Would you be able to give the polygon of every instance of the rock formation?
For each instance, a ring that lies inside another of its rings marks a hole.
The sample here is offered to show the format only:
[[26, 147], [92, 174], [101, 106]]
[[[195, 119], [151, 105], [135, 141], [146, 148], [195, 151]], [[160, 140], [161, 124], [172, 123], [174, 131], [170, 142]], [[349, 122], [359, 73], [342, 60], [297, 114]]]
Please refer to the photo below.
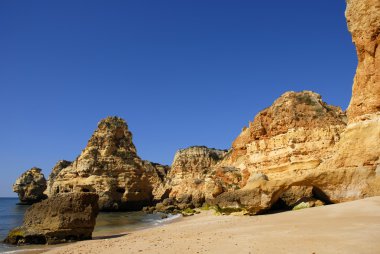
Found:
[[174, 157], [172, 165], [167, 174], [163, 188], [166, 194], [160, 196], [163, 201], [158, 203], [153, 207], [146, 207], [144, 210], [148, 212], [156, 211], [170, 213], [178, 213], [193, 208], [202, 206], [206, 202], [210, 202], [216, 197], [222, 193], [238, 189], [245, 183], [248, 176], [246, 171], [241, 172], [239, 169], [232, 167], [218, 166], [228, 154], [227, 150], [221, 150], [212, 148], [208, 148], [204, 146], [193, 146], [188, 148], [177, 151]]
[[102, 120], [80, 156], [71, 164], [57, 164], [49, 178], [48, 195], [56, 195], [63, 192], [96, 192], [99, 196], [99, 204], [102, 210], [134, 210], [146, 205], [156, 205], [156, 210], [183, 209], [200, 206], [205, 201], [217, 205], [223, 209], [236, 210], [243, 209], [252, 214], [263, 213], [276, 206], [294, 207], [301, 203], [305, 206], [311, 206], [346, 201], [380, 194], [380, 52], [377, 48], [380, 40], [380, 0], [347, 0], [346, 16], [349, 30], [356, 46], [359, 61], [354, 83], [351, 101], [346, 114], [340, 108], [326, 104], [319, 94], [309, 91], [285, 93], [268, 108], [261, 111], [236, 139], [228, 152], [204, 147], [191, 147], [177, 152], [171, 168], [139, 159], [132, 141], [132, 135], [123, 119], [112, 117]]
[[33, 167], [22, 174], [16, 181], [13, 186], [13, 191], [17, 193], [21, 203], [29, 204], [36, 203], [48, 197], [43, 193], [47, 187], [46, 179], [39, 168]]
[[350, 122], [354, 121], [359, 117], [368, 114], [378, 113], [380, 110], [380, 52], [378, 49], [380, 42], [380, 0], [347, 0], [346, 17], [349, 31], [351, 31], [352, 39], [356, 47], [358, 59], [358, 64], [353, 86], [351, 102], [347, 110]]
[[[252, 124], [234, 141], [232, 155], [221, 164], [231, 164], [238, 168], [249, 170], [251, 174], [262, 173], [267, 175], [267, 179], [261, 179], [250, 181], [240, 190], [224, 193], [217, 197], [213, 202], [223, 208], [245, 209], [252, 214], [264, 212], [272, 207], [282, 198], [294, 203], [294, 199], [286, 199], [290, 197], [301, 197], [316, 198], [325, 202], [342, 202], [380, 194], [380, 56], [377, 47], [379, 43], [380, 27], [380, 2], [376, 0], [347, 0], [347, 7], [346, 14], [348, 26], [357, 49], [358, 61], [358, 67], [354, 82], [352, 96], [348, 111], [348, 126], [344, 124], [344, 118], [338, 109], [319, 105], [325, 110], [321, 111], [314, 107], [303, 107], [302, 112], [306, 113], [299, 116], [293, 106], [281, 113], [276, 107], [272, 107], [260, 113]], [[312, 188], [312, 193], [302, 193], [303, 188]], [[283, 103], [291, 103], [292, 99], [287, 97]], [[300, 107], [299, 102], [292, 105]], [[294, 114], [294, 120], [288, 118]], [[277, 116], [275, 121], [272, 116]], [[290, 191], [291, 195], [285, 194]]]
[[[168, 193], [169, 198], [173, 199], [173, 202], [169, 202], [169, 204], [178, 202], [184, 205], [191, 205], [191, 207], [198, 207], [202, 205], [206, 198], [212, 198], [221, 192], [221, 186], [215, 179], [215, 170], [211, 169], [215, 165], [223, 158], [227, 151], [210, 148], [203, 146], [193, 146], [176, 152], [171, 168], [166, 176], [165, 188]], [[183, 208], [186, 206], [181, 206], [179, 207]]]
[[287, 92], [274, 102], [272, 106], [260, 112], [255, 118], [253, 122], [249, 123], [249, 127], [244, 129], [233, 143], [231, 153], [220, 165], [232, 166], [241, 170], [246, 170], [251, 174], [263, 173], [270, 179], [280, 179], [285, 177], [291, 172], [297, 172], [315, 169], [325, 159], [330, 155], [335, 143], [339, 141], [341, 132], [343, 131], [346, 125], [346, 117], [340, 108], [328, 105], [322, 101], [321, 96], [315, 93], [308, 91], [302, 92]]
[[5, 240], [6, 243], [15, 244], [53, 244], [71, 241], [91, 239], [95, 224], [98, 211], [98, 195], [94, 193], [72, 193], [68, 194], [62, 194], [55, 196], [36, 204], [32, 205], [26, 212], [24, 216], [24, 222], [22, 226], [14, 229], [9, 232], [8, 236]]
[[361, 198], [365, 196], [380, 195], [380, 82], [380, 51], [377, 50], [380, 43], [380, 1], [376, 0], [347, 0], [346, 17], [349, 31], [351, 32], [353, 41], [356, 47], [358, 59], [358, 65], [353, 85], [351, 102], [347, 110], [349, 124], [342, 135], [340, 141], [335, 148], [336, 151], [331, 159], [327, 161], [321, 166], [321, 170], [336, 169], [340, 171], [351, 171], [354, 175], [367, 177], [357, 181], [356, 185], [352, 184], [346, 188], [345, 195], [351, 199]]
[[56, 177], [60, 172], [63, 169], [69, 166], [72, 162], [64, 160], [59, 160], [53, 168], [49, 176], [47, 186], [47, 195], [50, 196], [52, 192], [52, 188], [54, 181]]
[[272, 106], [260, 112], [250, 124], [242, 132], [233, 143], [231, 151], [217, 167], [232, 167], [241, 171], [244, 176], [240, 184], [242, 188], [238, 190], [221, 194], [213, 202], [222, 208], [245, 209], [250, 213], [254, 214], [263, 212], [272, 207], [280, 200], [288, 207], [294, 206], [301, 200], [307, 198], [314, 199], [313, 188], [317, 188], [314, 183], [303, 181], [305, 176], [315, 171], [321, 163], [332, 156], [335, 144], [340, 141], [340, 135], [346, 127], [346, 117], [340, 108], [326, 104], [318, 94], [308, 91], [302, 92], [287, 92], [274, 102]]
[[56, 175], [51, 187], [51, 195], [68, 192], [96, 192], [99, 196], [99, 205], [102, 210], [135, 210], [140, 209], [145, 205], [150, 204], [153, 199], [153, 192], [162, 184], [164, 171], [158, 165], [143, 161], [137, 156], [136, 149], [132, 141], [132, 135], [123, 119], [116, 117], [109, 117], [99, 122], [97, 130], [94, 133], [80, 156], [70, 165], [62, 170]]

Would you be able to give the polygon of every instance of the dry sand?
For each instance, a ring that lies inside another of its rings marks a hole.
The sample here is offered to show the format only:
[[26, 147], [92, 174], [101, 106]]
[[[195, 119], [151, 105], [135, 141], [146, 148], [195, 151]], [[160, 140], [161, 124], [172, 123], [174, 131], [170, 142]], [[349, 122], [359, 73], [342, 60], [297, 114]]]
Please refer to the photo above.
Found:
[[268, 215], [254, 216], [216, 216], [210, 211], [194, 216], [181, 219], [177, 222], [154, 228], [134, 232], [119, 238], [87, 241], [53, 249], [46, 253], [110, 253], [114, 254], [123, 253], [163, 253], [168, 254], [173, 253], [177, 254], [190, 253], [250, 253], [254, 254], [261, 253], [342, 253], [380, 253], [380, 196], [361, 200], [334, 205]]

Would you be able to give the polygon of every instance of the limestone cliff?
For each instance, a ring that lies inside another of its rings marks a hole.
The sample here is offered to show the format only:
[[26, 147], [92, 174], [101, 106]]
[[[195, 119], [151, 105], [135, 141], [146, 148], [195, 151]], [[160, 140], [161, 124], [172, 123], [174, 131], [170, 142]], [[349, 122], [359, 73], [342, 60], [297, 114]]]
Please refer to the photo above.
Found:
[[212, 167], [216, 165], [225, 155], [227, 151], [199, 146], [189, 147], [190, 148], [180, 150], [176, 152], [170, 171], [168, 173], [166, 180], [166, 188], [171, 191], [168, 197], [181, 200], [186, 199], [195, 206], [199, 206], [202, 205], [206, 198], [212, 198], [217, 195], [220, 194], [222, 186], [215, 180], [215, 171]]
[[336, 151], [331, 159], [319, 167], [323, 170], [335, 169], [340, 171], [347, 171], [352, 172], [354, 178], [346, 188], [339, 193], [349, 199], [354, 199], [361, 198], [365, 196], [380, 195], [380, 52], [378, 48], [380, 41], [380, 0], [347, 0], [346, 14], [347, 24], [357, 51], [358, 63], [352, 91], [352, 96], [350, 104], [347, 111], [348, 115], [349, 124], [341, 136], [341, 140], [334, 149]]
[[40, 168], [33, 167], [22, 174], [16, 181], [13, 186], [13, 191], [17, 193], [20, 201], [23, 203], [29, 204], [36, 203], [48, 197], [43, 193], [47, 187], [46, 179], [42, 173]]
[[272, 106], [260, 112], [255, 118], [253, 122], [249, 123], [249, 127], [244, 129], [233, 143], [231, 153], [220, 165], [224, 165], [233, 166], [242, 170], [247, 170], [250, 174], [263, 173], [270, 178], [281, 178], [287, 175], [291, 172], [314, 169], [325, 159], [330, 155], [335, 143], [339, 141], [341, 132], [343, 131], [346, 125], [346, 119], [345, 115], [340, 108], [329, 105], [323, 102], [320, 95], [309, 91], [301, 92], [287, 92], [274, 102]]
[[63, 169], [67, 167], [72, 163], [71, 161], [61, 160], [56, 163], [56, 164], [53, 168], [49, 176], [47, 184], [47, 190], [46, 192], [48, 196], [49, 196], [53, 193], [52, 188], [54, 181], [56, 177], [60, 172]]
[[132, 141], [132, 135], [126, 123], [123, 119], [116, 117], [109, 117], [99, 122], [98, 127], [88, 142], [86, 147], [78, 158], [70, 165], [59, 172], [56, 176], [51, 188], [51, 194], [53, 195], [64, 192], [96, 192], [99, 196], [99, 205], [101, 210], [134, 210], [139, 209], [143, 206], [149, 204], [153, 198], [153, 191], [162, 181], [162, 174], [165, 174], [157, 169], [157, 165], [149, 167], [144, 166], [147, 162], [144, 163], [137, 155], [135, 146]]
[[351, 31], [352, 39], [356, 47], [358, 59], [358, 64], [354, 81], [351, 101], [348, 110], [348, 114], [350, 122], [363, 115], [375, 113], [380, 111], [380, 51], [378, 47], [380, 43], [380, 0], [347, 0], [346, 17], [349, 31]]
[[280, 201], [287, 206], [293, 206], [305, 198], [319, 204], [341, 202], [380, 194], [380, 52], [377, 48], [380, 40], [380, 0], [347, 0], [346, 14], [348, 26], [357, 50], [358, 65], [353, 87], [352, 98], [346, 114], [338, 107], [329, 105], [323, 101], [320, 95], [310, 91], [285, 93], [269, 107], [260, 112], [235, 140], [229, 152], [205, 147], [191, 147], [177, 152], [171, 168], [139, 159], [132, 141], [132, 136], [125, 121], [116, 117], [110, 117], [102, 120], [80, 156], [71, 164], [57, 164], [49, 178], [48, 194], [53, 195], [63, 192], [98, 192], [100, 208], [104, 210], [134, 210], [166, 199], [165, 204], [171, 206], [177, 202], [200, 206], [205, 200], [226, 208], [246, 209], [251, 214], [261, 213], [275, 206]]
[[[297, 112], [292, 107], [287, 111], [283, 109], [284, 114], [272, 107], [259, 114], [254, 122], [234, 141], [232, 155], [221, 164], [231, 164], [236, 167], [248, 169], [252, 175], [258, 172], [267, 174], [267, 179], [259, 179], [250, 181], [240, 190], [224, 193], [217, 197], [214, 203], [226, 208], [247, 209], [249, 213], [254, 214], [262, 212], [272, 207], [282, 198], [289, 201], [289, 197], [300, 197], [299, 194], [316, 197], [326, 202], [340, 202], [357, 199], [380, 194], [380, 69], [380, 56], [377, 48], [379, 43], [380, 27], [380, 0], [348, 0], [346, 13], [347, 23], [357, 49], [358, 61], [358, 66], [354, 82], [352, 96], [348, 111], [348, 125], [345, 126], [341, 111], [330, 107], [321, 107], [327, 110], [320, 111], [316, 108], [302, 106], [304, 112], [313, 112], [308, 109], [318, 110], [313, 113], [302, 114], [300, 118], [296, 117], [289, 121], [290, 112]], [[306, 188], [312, 188], [312, 193], [300, 193]], [[285, 102], [291, 103], [292, 99], [288, 97]], [[293, 103], [297, 108], [301, 102]], [[277, 120], [272, 121], [274, 115]], [[322, 115], [316, 114], [323, 111]]]

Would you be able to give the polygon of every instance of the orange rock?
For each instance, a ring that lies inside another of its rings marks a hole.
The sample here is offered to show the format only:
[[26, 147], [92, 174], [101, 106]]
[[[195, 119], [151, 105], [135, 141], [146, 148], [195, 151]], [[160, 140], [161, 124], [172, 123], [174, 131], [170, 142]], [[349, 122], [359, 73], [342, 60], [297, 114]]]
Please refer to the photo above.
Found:
[[351, 101], [347, 111], [350, 122], [356, 121], [357, 118], [366, 114], [376, 113], [380, 111], [380, 51], [378, 47], [380, 43], [380, 0], [347, 0], [346, 16], [348, 28], [352, 35], [352, 39], [356, 47], [358, 59], [358, 64], [354, 81]]

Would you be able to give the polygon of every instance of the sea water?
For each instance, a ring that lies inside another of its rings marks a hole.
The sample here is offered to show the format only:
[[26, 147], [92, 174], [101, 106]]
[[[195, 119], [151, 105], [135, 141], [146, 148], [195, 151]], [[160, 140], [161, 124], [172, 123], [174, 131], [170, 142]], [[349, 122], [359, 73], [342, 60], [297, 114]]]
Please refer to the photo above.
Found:
[[[162, 214], [146, 214], [142, 212], [108, 212], [98, 214], [96, 225], [93, 234], [94, 239], [117, 237], [127, 234], [132, 231], [161, 225], [174, 220], [180, 217], [179, 215], [170, 215], [166, 218], [162, 220]], [[20, 205], [17, 198], [0, 198], [0, 241], [5, 239], [10, 229], [21, 225], [23, 220], [23, 216], [26, 210], [30, 206], [24, 205]], [[55, 246], [39, 245], [34, 245], [18, 247], [0, 243], [0, 253], [20, 253], [24, 252], [31, 253], [38, 253]]]

